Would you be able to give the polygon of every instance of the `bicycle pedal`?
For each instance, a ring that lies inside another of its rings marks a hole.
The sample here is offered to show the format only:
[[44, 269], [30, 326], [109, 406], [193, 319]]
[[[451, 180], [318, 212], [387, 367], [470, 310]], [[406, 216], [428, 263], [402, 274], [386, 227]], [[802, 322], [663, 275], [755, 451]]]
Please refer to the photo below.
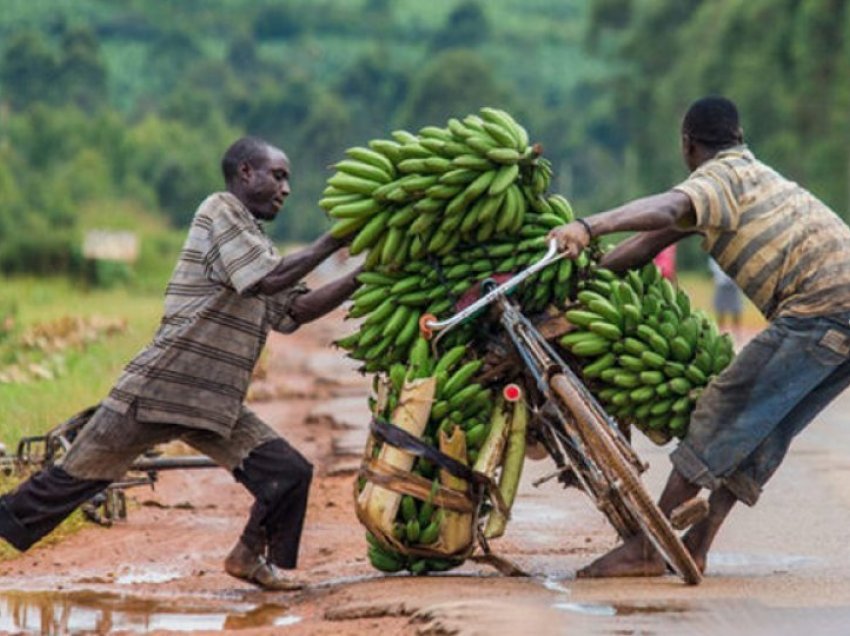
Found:
[[705, 498], [697, 497], [688, 500], [676, 508], [671, 512], [670, 519], [671, 525], [677, 530], [683, 530], [697, 523], [702, 520], [708, 515], [709, 509], [708, 501]]

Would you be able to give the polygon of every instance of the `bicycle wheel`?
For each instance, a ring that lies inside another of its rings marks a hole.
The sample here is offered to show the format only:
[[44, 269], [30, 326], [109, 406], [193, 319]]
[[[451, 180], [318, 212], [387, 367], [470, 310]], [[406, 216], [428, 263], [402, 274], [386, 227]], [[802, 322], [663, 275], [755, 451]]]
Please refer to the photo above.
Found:
[[646, 536], [658, 550], [667, 562], [687, 584], [696, 585], [701, 581], [702, 575], [690, 554], [664, 515], [646, 491], [635, 469], [626, 461], [603, 420], [595, 411], [595, 404], [588, 404], [565, 376], [557, 373], [550, 380], [550, 386], [572, 413], [591, 459], [606, 475], [614, 491], [618, 493], [624, 503], [629, 509]]
[[[588, 495], [594, 502], [599, 510], [605, 515], [620, 537], [625, 540], [642, 531], [628, 508], [624, 506], [622, 500], [612, 487], [608, 479], [594, 463], [590, 461], [587, 453], [582, 443], [582, 448], [574, 447], [570, 444], [564, 444], [562, 447], [570, 468], [575, 474], [576, 485]], [[577, 431], [570, 433], [570, 437], [579, 435]]]

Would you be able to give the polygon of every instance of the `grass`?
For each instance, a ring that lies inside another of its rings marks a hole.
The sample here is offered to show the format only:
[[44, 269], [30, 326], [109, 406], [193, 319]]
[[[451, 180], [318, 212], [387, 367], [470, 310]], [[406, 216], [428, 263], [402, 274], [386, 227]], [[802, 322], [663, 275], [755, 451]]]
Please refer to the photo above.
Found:
[[70, 351], [66, 356], [66, 373], [54, 380], [19, 384], [0, 384], [0, 440], [12, 449], [21, 436], [43, 433], [83, 408], [102, 399], [128, 360], [149, 341], [158, 323], [162, 305], [162, 294], [139, 293], [127, 288], [103, 291], [81, 289], [62, 279], [48, 280], [41, 279], [13, 278], [0, 281], [0, 304], [14, 302], [17, 308], [17, 329], [65, 316], [102, 316], [127, 320], [127, 329], [122, 333], [104, 338], [82, 351]]

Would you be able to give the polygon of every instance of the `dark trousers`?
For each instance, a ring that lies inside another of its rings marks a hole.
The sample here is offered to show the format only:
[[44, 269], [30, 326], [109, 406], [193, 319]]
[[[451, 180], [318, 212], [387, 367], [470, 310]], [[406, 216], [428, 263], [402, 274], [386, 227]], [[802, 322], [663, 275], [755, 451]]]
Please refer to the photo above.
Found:
[[234, 477], [256, 497], [240, 540], [254, 552], [263, 553], [265, 547], [268, 560], [279, 567], [290, 569], [296, 567], [300, 541], [307, 507], [309, 489], [312, 477], [312, 465], [281, 438], [268, 442], [253, 450], [242, 466], [234, 471]]
[[[269, 560], [281, 568], [296, 568], [298, 551], [306, 511], [309, 488], [312, 477], [312, 466], [304, 457], [282, 439], [278, 438], [261, 444], [252, 450], [239, 466], [233, 470], [234, 477], [250, 491], [255, 499], [241, 539], [250, 548], [259, 553], [266, 553]], [[109, 480], [81, 479], [73, 476], [59, 466], [51, 466], [33, 476], [13, 491], [0, 498], [0, 535], [19, 550], [24, 551], [51, 531], [75, 509], [108, 486]]]

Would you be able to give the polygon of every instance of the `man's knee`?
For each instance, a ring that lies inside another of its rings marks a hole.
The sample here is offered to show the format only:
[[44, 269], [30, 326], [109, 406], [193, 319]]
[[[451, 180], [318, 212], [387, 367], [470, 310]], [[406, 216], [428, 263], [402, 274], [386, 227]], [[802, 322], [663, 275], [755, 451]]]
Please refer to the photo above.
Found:
[[277, 439], [266, 443], [269, 452], [272, 456], [270, 464], [280, 472], [290, 474], [294, 477], [302, 481], [311, 482], [313, 471], [313, 465], [297, 450], [282, 439]]
[[313, 465], [302, 455], [282, 439], [276, 439], [264, 443], [252, 451], [239, 467], [234, 472], [235, 477], [257, 495], [267, 500], [274, 500], [285, 494], [295, 491], [306, 491], [312, 482]]

